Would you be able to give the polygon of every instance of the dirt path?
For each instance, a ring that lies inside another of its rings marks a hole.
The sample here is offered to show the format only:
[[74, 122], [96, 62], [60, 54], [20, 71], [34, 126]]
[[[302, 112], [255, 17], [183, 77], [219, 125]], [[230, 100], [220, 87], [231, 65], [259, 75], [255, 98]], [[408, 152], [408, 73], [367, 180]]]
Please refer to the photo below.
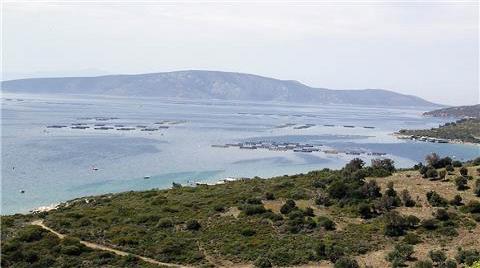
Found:
[[[108, 247], [98, 244], [85, 241], [80, 241], [80, 243], [90, 248], [100, 250], [108, 251], [120, 256], [124, 256], [131, 255], [136, 257], [144, 261], [149, 263], [168, 267], [187, 268], [191, 268], [190, 266], [186, 266], [177, 264], [160, 262], [151, 258], [146, 257], [134, 254], [119, 250]], [[61, 239], [65, 239], [65, 235], [61, 234], [62, 233], [57, 232], [44, 224], [42, 220], [36, 220], [31, 223], [32, 225], [36, 225], [42, 227], [42, 228], [51, 232]]]

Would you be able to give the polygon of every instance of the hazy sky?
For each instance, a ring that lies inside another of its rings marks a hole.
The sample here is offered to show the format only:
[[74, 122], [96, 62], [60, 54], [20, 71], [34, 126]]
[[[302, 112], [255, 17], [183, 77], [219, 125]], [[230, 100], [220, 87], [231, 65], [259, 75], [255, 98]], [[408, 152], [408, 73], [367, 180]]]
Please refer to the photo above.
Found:
[[82, 1], [19, 2], [6, 0], [3, 5], [2, 63], [5, 77], [75, 75], [158, 72], [191, 69], [219, 70], [252, 73], [287, 80], [296, 80], [311, 86], [337, 89], [382, 88], [415, 95], [443, 104], [479, 104], [479, 9], [477, 1], [447, 2], [397, 2], [349, 1], [316, 3], [312, 1], [168, 1], [160, 3], [132, 1], [95, 3]]

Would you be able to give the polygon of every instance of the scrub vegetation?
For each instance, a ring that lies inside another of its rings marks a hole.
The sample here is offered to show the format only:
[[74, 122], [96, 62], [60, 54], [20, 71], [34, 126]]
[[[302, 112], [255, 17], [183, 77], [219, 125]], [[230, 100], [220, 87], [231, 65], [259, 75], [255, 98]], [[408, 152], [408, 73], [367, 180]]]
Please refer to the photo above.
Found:
[[[425, 162], [407, 170], [396, 170], [393, 161], [386, 159], [376, 159], [368, 166], [360, 159], [354, 159], [340, 170], [325, 169], [297, 175], [276, 177], [271, 179], [253, 178], [213, 186], [183, 187], [177, 185], [171, 189], [103, 195], [80, 198], [65, 203], [55, 210], [36, 214], [2, 216], [2, 267], [148, 267], [153, 265], [132, 256], [121, 257], [108, 252], [90, 249], [80, 244], [79, 240], [92, 242], [163, 262], [200, 267], [233, 267], [238, 265], [262, 267], [319, 264], [333, 267], [399, 267], [404, 265], [420, 267], [459, 267], [472, 264], [480, 259], [480, 226], [480, 179], [479, 172], [480, 158], [460, 165], [448, 158], [430, 155]], [[40, 218], [47, 226], [67, 237], [60, 239], [48, 231], [28, 224]], [[464, 178], [459, 188], [458, 177]]]

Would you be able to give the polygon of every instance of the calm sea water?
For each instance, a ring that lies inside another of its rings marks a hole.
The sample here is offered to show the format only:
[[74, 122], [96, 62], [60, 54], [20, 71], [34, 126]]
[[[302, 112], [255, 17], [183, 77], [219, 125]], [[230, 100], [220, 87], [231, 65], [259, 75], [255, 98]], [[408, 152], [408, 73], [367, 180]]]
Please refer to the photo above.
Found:
[[[237, 148], [215, 148], [210, 145], [247, 141], [266, 140], [270, 141], [321, 144], [326, 148], [342, 150], [362, 150], [388, 153], [387, 157], [394, 159], [398, 167], [410, 167], [431, 152], [453, 156], [460, 160], [470, 159], [479, 155], [479, 146], [451, 144], [437, 144], [399, 140], [390, 134], [401, 128], [429, 128], [445, 122], [445, 119], [423, 118], [420, 114], [425, 110], [400, 109], [329, 105], [310, 106], [211, 101], [184, 101], [116, 98], [84, 98], [4, 94], [2, 100], [2, 159], [1, 214], [9, 214], [28, 211], [33, 208], [52, 204], [82, 196], [124, 191], [171, 187], [172, 182], [187, 184], [196, 181], [213, 182], [225, 177], [266, 177], [304, 172], [315, 169], [340, 167], [355, 156], [342, 154], [282, 152], [262, 150], [241, 150]], [[80, 123], [133, 126], [142, 125], [153, 126], [163, 120], [182, 121], [158, 132], [79, 129], [66, 128], [58, 129], [46, 128], [47, 125]], [[308, 129], [276, 128], [285, 123], [306, 124], [316, 124]], [[105, 121], [87, 119], [95, 117], [115, 118]], [[372, 157], [367, 155], [359, 156], [369, 162]], [[342, 125], [354, 125], [356, 128], [346, 128]], [[323, 124], [337, 125], [329, 128]], [[362, 126], [371, 126], [376, 128], [368, 129]]]

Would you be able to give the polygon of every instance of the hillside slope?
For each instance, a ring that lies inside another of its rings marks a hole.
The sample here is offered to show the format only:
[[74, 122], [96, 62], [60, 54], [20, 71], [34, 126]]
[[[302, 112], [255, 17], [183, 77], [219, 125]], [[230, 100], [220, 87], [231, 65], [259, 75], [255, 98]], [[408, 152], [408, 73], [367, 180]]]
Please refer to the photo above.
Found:
[[184, 98], [191, 99], [212, 99], [250, 101], [270, 101], [313, 104], [337, 104], [360, 105], [393, 106], [438, 107], [438, 105], [417, 97], [379, 89], [351, 90], [334, 90], [310, 87], [296, 81], [275, 79], [249, 74], [212, 71], [202, 71], [192, 70], [161, 73], [130, 75], [113, 75], [93, 77], [38, 78], [6, 81], [2, 82], [2, 90], [6, 92], [25, 93], [111, 95], [116, 96], [153, 97]]
[[424, 113], [425, 116], [442, 117], [461, 117], [480, 118], [480, 104], [476, 104], [478, 105], [464, 106], [460, 106], [444, 108], [431, 111]]

